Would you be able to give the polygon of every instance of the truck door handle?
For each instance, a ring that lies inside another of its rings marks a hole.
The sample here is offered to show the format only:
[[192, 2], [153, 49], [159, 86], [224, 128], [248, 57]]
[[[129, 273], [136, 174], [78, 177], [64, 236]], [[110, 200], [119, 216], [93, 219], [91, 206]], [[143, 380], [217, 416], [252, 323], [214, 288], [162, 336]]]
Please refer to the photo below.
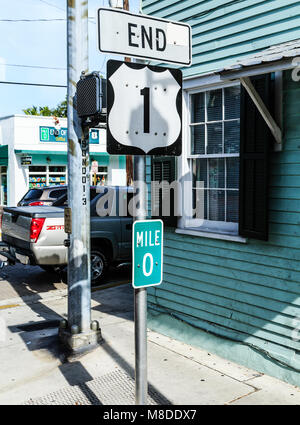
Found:
[[127, 224], [126, 226], [126, 230], [131, 230], [132, 228], [132, 224]]

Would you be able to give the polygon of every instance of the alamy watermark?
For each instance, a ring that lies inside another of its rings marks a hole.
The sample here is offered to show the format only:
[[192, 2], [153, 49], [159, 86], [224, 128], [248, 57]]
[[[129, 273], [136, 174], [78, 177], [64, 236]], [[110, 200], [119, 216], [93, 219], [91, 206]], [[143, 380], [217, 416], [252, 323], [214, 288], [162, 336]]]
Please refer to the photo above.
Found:
[[189, 181], [180, 182], [176, 181], [171, 182], [165, 181], [160, 182], [152, 181], [149, 185], [143, 181], [133, 181], [133, 188], [120, 187], [118, 193], [113, 187], [97, 186], [97, 192], [103, 194], [98, 199], [96, 203], [96, 212], [99, 217], [110, 216], [136, 216], [138, 212], [142, 212], [144, 216], [151, 215], [152, 218], [163, 216], [164, 217], [176, 216], [177, 217], [185, 216], [198, 219], [204, 219], [204, 182], [201, 181], [193, 182], [193, 188], [194, 192], [193, 199], [193, 206], [191, 207], [190, 203], [184, 202], [184, 191], [191, 192], [192, 183]]

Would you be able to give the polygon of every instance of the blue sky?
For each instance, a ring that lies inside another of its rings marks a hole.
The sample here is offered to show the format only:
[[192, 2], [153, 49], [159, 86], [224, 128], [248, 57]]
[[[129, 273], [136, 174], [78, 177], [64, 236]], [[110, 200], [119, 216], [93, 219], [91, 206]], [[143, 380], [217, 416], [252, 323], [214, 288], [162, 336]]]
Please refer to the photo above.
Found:
[[[0, 37], [1, 41], [0, 56], [0, 81], [24, 82], [66, 85], [66, 0], [0, 0]], [[66, 89], [16, 85], [0, 84], [0, 117], [15, 114], [23, 114], [22, 110], [33, 105], [54, 107], [65, 98]], [[97, 8], [103, 6], [108, 6], [108, 0], [88, 0], [89, 8], [89, 17], [94, 18], [89, 20], [89, 71], [99, 70], [105, 75], [106, 61], [112, 56], [101, 54], [97, 49], [97, 44], [96, 40], [97, 28], [95, 16]], [[55, 19], [55, 21], [29, 22], [3, 22], [3, 20], [19, 20], [22, 19]], [[139, 0], [129, 0], [130, 9], [133, 13], [138, 13]], [[32, 68], [28, 66], [47, 67], [60, 69]]]

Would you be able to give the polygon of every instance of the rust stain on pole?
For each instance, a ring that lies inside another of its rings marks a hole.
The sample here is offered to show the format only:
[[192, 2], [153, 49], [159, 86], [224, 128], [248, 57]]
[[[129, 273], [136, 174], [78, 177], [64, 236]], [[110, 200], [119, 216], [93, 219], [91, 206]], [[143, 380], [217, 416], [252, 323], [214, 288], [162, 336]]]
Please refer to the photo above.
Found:
[[69, 151], [72, 156], [75, 156], [76, 151], [75, 150], [76, 146], [75, 148], [75, 143], [73, 139], [68, 139]]

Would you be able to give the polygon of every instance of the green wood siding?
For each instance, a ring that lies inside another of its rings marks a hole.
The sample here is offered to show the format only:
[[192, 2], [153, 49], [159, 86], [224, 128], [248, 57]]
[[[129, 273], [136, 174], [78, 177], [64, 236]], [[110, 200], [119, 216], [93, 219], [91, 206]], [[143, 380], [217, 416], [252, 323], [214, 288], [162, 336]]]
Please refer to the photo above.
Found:
[[164, 280], [161, 286], [147, 289], [150, 309], [170, 314], [194, 326], [237, 341], [243, 342], [296, 369], [300, 370], [300, 342], [295, 337], [294, 330], [300, 317], [300, 151], [300, 136], [299, 103], [296, 94], [300, 97], [300, 83], [291, 81], [291, 72], [285, 72], [283, 86], [283, 152], [272, 152], [271, 157], [270, 184], [270, 210], [269, 214], [270, 232], [269, 242], [262, 242], [250, 239], [244, 244], [212, 239], [176, 234], [168, 229], [165, 233], [164, 264]]
[[[271, 153], [270, 180], [269, 242], [262, 242], [250, 239], [244, 244], [214, 239], [180, 235], [169, 229], [165, 230], [164, 267], [164, 280], [161, 286], [148, 288], [149, 311], [165, 313], [193, 326], [250, 346], [287, 366], [300, 370], [300, 343], [295, 330], [300, 321], [300, 130], [299, 110], [300, 104], [300, 83], [291, 81], [291, 72], [285, 72], [283, 91], [283, 152]], [[195, 76], [220, 69], [275, 44], [279, 44], [300, 38], [300, 1], [270, 0], [143, 0], [143, 13], [188, 23], [192, 26], [193, 62], [191, 67], [182, 69], [185, 77]]]
[[230, 64], [243, 57], [251, 55], [272, 45], [282, 43], [300, 38], [300, 28], [299, 24], [300, 12], [300, 1], [290, 0], [235, 0], [182, 0], [178, 1], [164, 0], [146, 0], [142, 2], [143, 8], [143, 13], [188, 23], [192, 26], [193, 62], [191, 67], [182, 69], [185, 77], [216, 70]]

